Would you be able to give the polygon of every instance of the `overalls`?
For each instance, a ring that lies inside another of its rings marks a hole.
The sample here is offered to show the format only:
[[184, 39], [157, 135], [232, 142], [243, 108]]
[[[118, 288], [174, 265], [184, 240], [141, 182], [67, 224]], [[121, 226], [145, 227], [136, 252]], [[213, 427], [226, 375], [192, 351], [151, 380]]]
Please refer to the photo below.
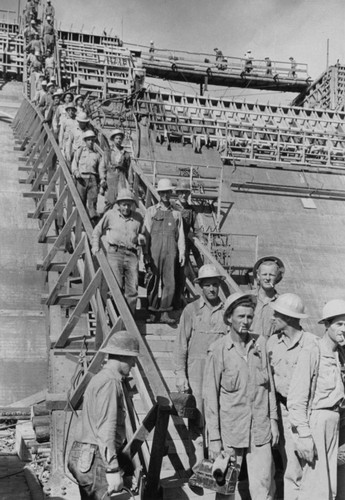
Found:
[[105, 194], [105, 199], [106, 207], [109, 208], [114, 205], [117, 197], [118, 191], [123, 188], [128, 188], [128, 175], [130, 160], [128, 153], [124, 150], [118, 150], [117, 148], [111, 150], [110, 163], [107, 169], [106, 179], [107, 181], [107, 190]]
[[[152, 220], [151, 233], [151, 247], [150, 252], [153, 262], [153, 274], [148, 284], [147, 292], [148, 294], [148, 310], [165, 312], [173, 309], [172, 305], [174, 297], [175, 287], [175, 266], [178, 253], [177, 246], [177, 223], [173, 216], [172, 209], [164, 210], [158, 209]], [[159, 298], [159, 289], [160, 281], [162, 291], [161, 298]]]

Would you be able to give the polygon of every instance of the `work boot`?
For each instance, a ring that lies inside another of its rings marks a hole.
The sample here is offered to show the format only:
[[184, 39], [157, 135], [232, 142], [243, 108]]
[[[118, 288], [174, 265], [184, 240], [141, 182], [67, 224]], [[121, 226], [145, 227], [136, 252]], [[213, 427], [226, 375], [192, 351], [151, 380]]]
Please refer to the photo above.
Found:
[[157, 323], [158, 321], [157, 315], [158, 314], [153, 313], [149, 314], [149, 315], [146, 320], [147, 323]]
[[163, 312], [161, 315], [160, 319], [160, 323], [172, 324], [170, 325], [172, 325], [176, 323], [176, 320], [172, 318], [170, 318], [167, 312]]

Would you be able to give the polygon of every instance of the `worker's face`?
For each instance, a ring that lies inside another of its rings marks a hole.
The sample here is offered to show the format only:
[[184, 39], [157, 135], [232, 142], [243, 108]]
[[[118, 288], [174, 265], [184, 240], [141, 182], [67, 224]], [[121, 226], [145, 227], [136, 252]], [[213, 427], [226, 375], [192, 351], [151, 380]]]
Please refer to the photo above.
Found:
[[66, 94], [64, 98], [64, 102], [67, 104], [71, 102], [72, 102], [72, 96], [70, 94]]
[[186, 205], [188, 203], [189, 191], [179, 191], [178, 194], [178, 199], [182, 205]]
[[227, 321], [230, 325], [233, 331], [239, 335], [243, 336], [247, 335], [251, 326], [253, 319], [254, 311], [252, 307], [246, 306], [242, 306], [240, 305], [235, 308], [227, 318]]
[[332, 320], [329, 324], [328, 330], [328, 334], [331, 339], [334, 342], [341, 346], [345, 346], [345, 315], [340, 315], [342, 316], [338, 316]]
[[124, 139], [122, 134], [118, 134], [113, 137], [113, 143], [117, 146], [121, 146], [123, 142], [123, 138]]
[[273, 315], [272, 322], [274, 329], [274, 333], [278, 333], [284, 331], [289, 325], [289, 318], [286, 316], [277, 311], [274, 311]]
[[54, 105], [58, 105], [60, 102], [60, 98], [57, 96], [55, 96], [53, 101]]
[[269, 290], [273, 288], [276, 282], [278, 275], [278, 267], [275, 263], [267, 264], [264, 263], [260, 265], [257, 274], [257, 280], [260, 286], [265, 290]]
[[172, 191], [161, 191], [160, 194], [160, 199], [164, 202], [166, 203], [170, 201], [172, 193]]
[[118, 203], [120, 212], [124, 217], [128, 217], [131, 215], [132, 203], [132, 202], [128, 200], [123, 200], [125, 201], [121, 201]]
[[204, 278], [200, 283], [204, 297], [209, 301], [211, 302], [217, 299], [218, 297], [220, 284], [219, 279], [215, 278]]
[[86, 146], [89, 148], [87, 149], [93, 150], [94, 148], [94, 138], [90, 137], [91, 138], [86, 138], [85, 140]]
[[78, 98], [76, 101], [76, 105], [80, 107], [83, 105], [83, 98]]
[[135, 364], [136, 358], [133, 356], [123, 356], [119, 357], [119, 372], [122, 376], [127, 377], [130, 373], [131, 369]]
[[70, 108], [66, 110], [67, 114], [69, 117], [74, 119], [76, 115], [76, 112], [74, 108]]

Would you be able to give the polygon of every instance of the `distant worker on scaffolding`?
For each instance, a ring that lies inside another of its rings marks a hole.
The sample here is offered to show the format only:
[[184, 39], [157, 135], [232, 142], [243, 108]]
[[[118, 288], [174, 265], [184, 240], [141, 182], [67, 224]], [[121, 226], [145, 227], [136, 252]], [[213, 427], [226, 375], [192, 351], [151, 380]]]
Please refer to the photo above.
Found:
[[253, 69], [253, 58], [251, 50], [248, 50], [244, 55], [245, 62], [244, 71], [247, 74], [251, 73], [251, 72]]
[[[170, 179], [160, 179], [158, 182], [157, 191], [161, 200], [156, 204], [147, 209], [144, 222], [146, 242], [146, 249], [144, 253], [144, 259], [150, 278], [147, 286], [148, 308], [151, 313], [147, 321], [154, 322], [159, 320], [163, 323], [172, 324], [176, 321], [169, 316], [168, 312], [173, 310], [176, 283], [175, 278], [175, 266], [179, 265], [183, 268], [185, 261], [185, 241], [182, 217], [179, 211], [174, 209], [170, 201], [173, 190], [173, 186]], [[161, 288], [161, 296], [159, 293]]]
[[271, 57], [267, 57], [269, 56], [265, 57], [266, 67], [266, 76], [271, 76], [273, 75], [272, 70], [272, 62], [270, 58]]
[[150, 42], [149, 52], [150, 56], [150, 60], [153, 60], [154, 58], [155, 49], [154, 45], [154, 41], [152, 39]]
[[116, 204], [112, 209], [107, 211], [94, 229], [92, 236], [92, 252], [94, 255], [100, 250], [100, 240], [103, 233], [106, 233], [107, 246], [107, 255], [108, 261], [118, 283], [124, 294], [133, 316], [135, 312], [138, 293], [138, 255], [139, 245], [144, 244], [145, 240], [143, 233], [143, 217], [135, 208], [136, 201], [132, 192], [126, 188], [120, 190], [117, 197]]
[[216, 64], [217, 68], [221, 70], [225, 70], [227, 67], [227, 61], [223, 54], [221, 50], [217, 48], [214, 49], [216, 58]]
[[296, 73], [297, 64], [296, 59], [295, 61], [294, 57], [290, 57], [289, 59], [290, 63], [290, 70], [288, 76], [289, 78], [293, 78], [296, 79], [297, 77], [297, 71]]
[[104, 167], [104, 172], [102, 171], [101, 176], [103, 180], [100, 187], [105, 191], [105, 211], [114, 205], [119, 190], [123, 188], [132, 188], [133, 184], [133, 174], [131, 168], [131, 159], [129, 154], [122, 145], [125, 135], [124, 131], [116, 128], [110, 135], [111, 147], [105, 156]]
[[97, 203], [100, 166], [102, 159], [100, 153], [96, 152], [94, 148], [94, 143], [96, 138], [95, 134], [92, 130], [88, 130], [83, 135], [83, 144], [75, 153], [72, 164], [72, 173], [76, 181], [76, 187], [83, 203], [86, 207], [93, 226], [98, 222]]
[[47, 5], [45, 11], [45, 19], [46, 17], [47, 21], [49, 16], [52, 20], [53, 23], [55, 16], [55, 9], [51, 3], [51, 0], [47, 0]]
[[47, 18], [47, 22], [48, 23], [43, 26], [42, 36], [44, 45], [46, 51], [48, 50], [52, 52], [54, 51], [55, 41], [55, 35], [52, 18], [49, 15]]

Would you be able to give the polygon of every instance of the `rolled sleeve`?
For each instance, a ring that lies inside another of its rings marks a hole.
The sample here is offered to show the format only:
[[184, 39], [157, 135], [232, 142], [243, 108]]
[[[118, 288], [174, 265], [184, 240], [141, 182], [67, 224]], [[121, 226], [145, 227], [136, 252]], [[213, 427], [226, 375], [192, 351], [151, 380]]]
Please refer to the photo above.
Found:
[[117, 385], [116, 380], [108, 380], [98, 391], [95, 403], [98, 409], [97, 413], [96, 432], [97, 441], [102, 459], [106, 466], [118, 467], [116, 447], [116, 443], [115, 440], [118, 416]]
[[309, 436], [311, 433], [309, 425], [309, 417], [308, 412], [311, 396], [312, 382], [317, 366], [317, 362], [319, 354], [319, 349], [316, 345], [311, 348], [305, 348], [301, 350], [298, 360], [293, 373], [288, 394], [287, 403], [289, 414], [289, 418], [291, 425], [297, 429], [299, 436]]
[[214, 351], [211, 346], [208, 353], [205, 370], [203, 390], [203, 394], [205, 407], [205, 413], [206, 423], [210, 441], [216, 441], [221, 440], [220, 418], [219, 411], [219, 391], [221, 379], [222, 368], [218, 356], [216, 356]]

